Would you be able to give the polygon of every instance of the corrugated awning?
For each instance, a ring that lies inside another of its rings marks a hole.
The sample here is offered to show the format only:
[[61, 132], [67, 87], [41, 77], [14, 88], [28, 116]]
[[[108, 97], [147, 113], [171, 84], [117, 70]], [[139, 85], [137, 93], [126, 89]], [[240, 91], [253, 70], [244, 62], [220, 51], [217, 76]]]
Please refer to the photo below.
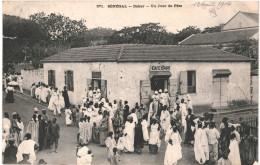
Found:
[[150, 74], [150, 79], [156, 77], [167, 77], [168, 78], [172, 76], [170, 75], [172, 75], [170, 71], [151, 71]]
[[213, 70], [213, 77], [227, 77], [231, 75], [231, 71], [228, 69], [216, 69], [218, 70]]

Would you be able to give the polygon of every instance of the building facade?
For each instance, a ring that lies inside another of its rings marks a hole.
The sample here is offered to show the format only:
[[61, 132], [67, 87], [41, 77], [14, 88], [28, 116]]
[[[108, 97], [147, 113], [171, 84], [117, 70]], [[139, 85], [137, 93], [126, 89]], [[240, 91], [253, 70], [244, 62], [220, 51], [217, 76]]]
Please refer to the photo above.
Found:
[[147, 105], [154, 91], [160, 89], [169, 91], [171, 102], [175, 100], [177, 95], [180, 98], [186, 98], [188, 93], [191, 97], [194, 105], [212, 108], [219, 108], [226, 107], [233, 100], [243, 100], [250, 99], [250, 58], [224, 52], [213, 48], [191, 47], [169, 46], [139, 45], [116, 45], [112, 46], [104, 46], [74, 49], [55, 55], [44, 60], [44, 82], [50, 85], [56, 86], [60, 91], [66, 84], [69, 92], [70, 100], [73, 104], [81, 104], [85, 89], [97, 87], [101, 89], [102, 97], [108, 97], [110, 101], [115, 100], [127, 100], [132, 107], [136, 103]]

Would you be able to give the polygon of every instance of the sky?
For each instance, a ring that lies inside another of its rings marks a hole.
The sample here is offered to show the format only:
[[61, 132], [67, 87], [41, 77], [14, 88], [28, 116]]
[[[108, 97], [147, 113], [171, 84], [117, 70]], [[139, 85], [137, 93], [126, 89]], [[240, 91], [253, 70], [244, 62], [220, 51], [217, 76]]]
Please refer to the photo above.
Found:
[[[222, 23], [225, 23], [235, 15], [238, 11], [258, 13], [258, 1], [240, 1], [236, 2], [232, 1], [223, 3], [219, 1], [218, 2], [210, 1], [212, 2], [194, 1], [184, 1], [180, 2], [176, 1], [166, 1], [162, 2], [156, 1], [139, 2], [131, 1], [98, 1], [94, 2], [88, 1], [65, 1], [44, 1], [3, 1], [2, 6], [2, 13], [5, 14], [18, 16], [24, 18], [28, 18], [31, 14], [44, 11], [46, 14], [55, 13], [59, 13], [76, 20], [85, 19], [87, 28], [94, 28], [98, 27], [111, 28], [116, 30], [120, 30], [124, 27], [139, 26], [140, 24], [152, 22], [159, 23], [166, 28], [167, 31], [175, 33], [180, 30], [189, 26], [196, 26], [202, 29], [206, 27], [211, 27], [216, 26]], [[108, 5], [121, 5], [132, 6], [133, 7], [122, 8], [108, 8]], [[183, 7], [174, 7], [158, 8], [159, 5], [170, 5], [174, 6], [174, 4]], [[144, 5], [144, 8], [133, 8], [134, 5]], [[98, 8], [97, 5], [103, 5], [103, 8]], [[156, 8], [152, 8], [151, 5], [157, 6]]]

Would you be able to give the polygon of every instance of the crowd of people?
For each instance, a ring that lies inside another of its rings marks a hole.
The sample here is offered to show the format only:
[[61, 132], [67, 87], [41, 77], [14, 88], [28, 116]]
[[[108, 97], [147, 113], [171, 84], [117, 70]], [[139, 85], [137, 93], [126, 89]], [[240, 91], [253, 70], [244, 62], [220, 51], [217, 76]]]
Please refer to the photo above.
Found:
[[[163, 140], [167, 145], [165, 153], [164, 164], [169, 165], [177, 164], [182, 157], [182, 148], [183, 144], [194, 148], [195, 159], [200, 164], [237, 165], [241, 164], [239, 149], [240, 136], [236, 129], [239, 124], [235, 124], [229, 123], [228, 118], [224, 118], [220, 126], [220, 132], [216, 128], [216, 123], [214, 120], [214, 114], [204, 113], [203, 116], [196, 116], [193, 111], [192, 101], [189, 94], [186, 98], [179, 99], [177, 96], [175, 101], [171, 103], [167, 89], [155, 91], [150, 101], [148, 109], [137, 103], [131, 109], [127, 101], [117, 100], [110, 102], [108, 98], [101, 98], [100, 89], [97, 88], [92, 91], [91, 87], [83, 97], [82, 105], [71, 105], [66, 87], [60, 92], [55, 88], [50, 87], [44, 83], [32, 84], [31, 95], [41, 102], [48, 103], [48, 109], [53, 111], [54, 115], [61, 115], [61, 109], [64, 109], [66, 125], [78, 127], [77, 142], [78, 144], [76, 152], [78, 164], [91, 164], [93, 155], [92, 151], [86, 146], [90, 143], [97, 143], [101, 146], [106, 147], [109, 164], [117, 164], [120, 160], [120, 155], [124, 153], [133, 153], [142, 154], [142, 150], [144, 145], [148, 144], [150, 154], [157, 154]], [[33, 116], [28, 126], [26, 132], [26, 138], [35, 142], [40, 150], [52, 147], [54, 152], [57, 152], [59, 133], [59, 126], [56, 122], [56, 117], [51, 121], [44, 109], [40, 116], [36, 107]], [[21, 120], [17, 113], [12, 115], [12, 121], [4, 130], [6, 134], [12, 134], [12, 138], [8, 140], [10, 146], [10, 141], [14, 141], [13, 145], [18, 147], [17, 155], [25, 150], [26, 146], [20, 147], [24, 141], [20, 125]], [[8, 123], [8, 114], [5, 114], [4, 122]], [[30, 156], [28, 160], [31, 163], [36, 160]], [[21, 160], [21, 153], [20, 158], [15, 161]]]
[[[3, 125], [2, 140], [2, 144], [3, 164], [36, 164], [36, 157], [35, 150], [39, 151], [47, 149], [51, 149], [50, 153], [51, 152], [57, 152], [59, 135], [60, 129], [59, 125], [56, 123], [56, 117], [51, 120], [47, 114], [45, 109], [42, 110], [42, 114], [38, 114], [38, 109], [34, 107], [34, 113], [27, 127], [24, 127], [24, 125], [19, 114], [15, 112], [12, 115], [10, 120], [8, 112], [4, 112], [4, 117], [2, 121]], [[40, 159], [38, 164], [48, 164], [42, 159]]]

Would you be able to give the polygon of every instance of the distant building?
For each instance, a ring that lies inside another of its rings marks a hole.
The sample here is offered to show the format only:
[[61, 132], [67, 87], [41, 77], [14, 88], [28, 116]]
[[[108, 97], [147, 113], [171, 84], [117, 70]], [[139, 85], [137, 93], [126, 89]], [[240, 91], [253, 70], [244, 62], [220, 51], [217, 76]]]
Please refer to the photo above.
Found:
[[102, 97], [107, 97], [111, 102], [115, 99], [128, 100], [130, 106], [134, 106], [136, 102], [146, 105], [155, 90], [166, 89], [169, 91], [171, 102], [175, 102], [176, 96], [186, 98], [189, 93], [195, 107], [206, 107], [206, 109], [215, 108], [227, 107], [229, 102], [233, 100], [243, 100], [250, 99], [250, 63], [253, 59], [213, 48], [209, 47], [192, 46], [148, 45], [139, 45], [126, 44], [122, 45], [113, 45], [77, 48], [70, 49], [47, 58], [43, 60], [44, 76], [44, 83], [55, 86], [61, 91], [66, 84], [71, 103], [76, 104], [82, 104], [82, 97], [84, 90], [90, 87], [93, 89], [96, 87], [101, 89]]
[[259, 25], [258, 17], [258, 13], [252, 13], [242, 12], [240, 11], [234, 16], [222, 27], [221, 32], [212, 33], [198, 34], [193, 34], [182, 41], [178, 43], [181, 45], [202, 45], [209, 46], [223, 44], [227, 44], [235, 42], [241, 40], [245, 40], [254, 39], [258, 40], [258, 23]]

